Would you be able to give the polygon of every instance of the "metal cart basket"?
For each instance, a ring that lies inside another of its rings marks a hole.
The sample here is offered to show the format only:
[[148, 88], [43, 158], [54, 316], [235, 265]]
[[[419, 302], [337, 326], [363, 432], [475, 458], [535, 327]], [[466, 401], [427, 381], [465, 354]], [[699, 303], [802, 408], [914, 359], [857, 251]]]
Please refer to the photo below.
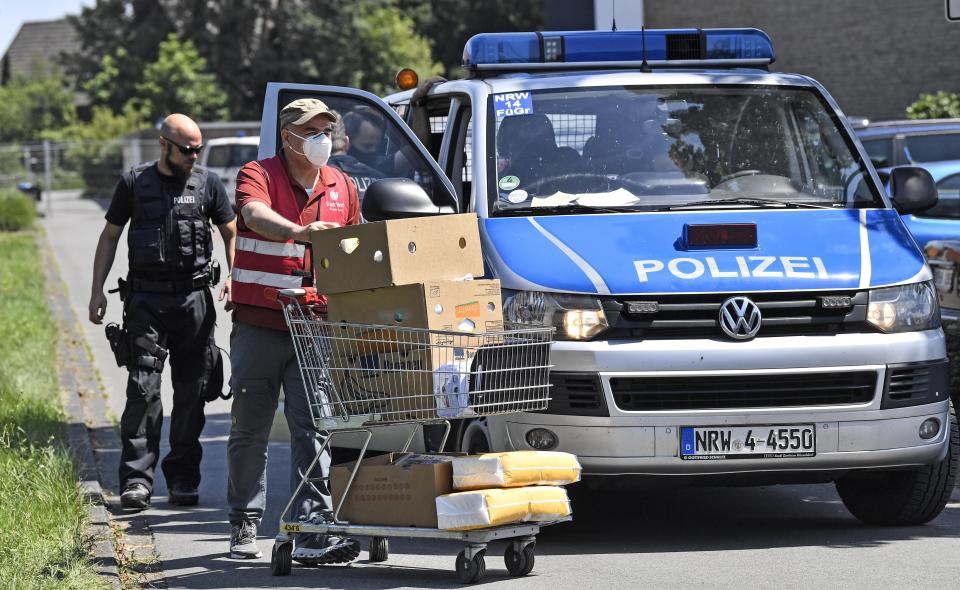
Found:
[[[411, 427], [402, 452], [408, 451], [417, 433], [427, 424], [443, 424], [442, 449], [450, 432], [450, 420], [543, 410], [549, 402], [550, 349], [554, 330], [550, 328], [528, 328], [481, 332], [469, 332], [325, 322], [317, 307], [319, 299], [314, 289], [284, 289], [277, 292], [294, 345], [315, 427], [329, 434], [282, 513], [271, 561], [273, 575], [289, 575], [292, 565], [293, 534], [308, 533], [370, 536], [370, 562], [386, 561], [389, 537], [428, 538], [464, 541], [465, 546], [456, 559], [457, 578], [464, 583], [478, 582], [484, 575], [486, 544], [496, 539], [512, 539], [505, 553], [505, 562], [510, 575], [523, 576], [533, 569], [535, 538], [541, 526], [552, 523], [526, 523], [462, 532], [425, 528], [350, 524], [339, 517], [376, 427], [402, 424]], [[328, 518], [321, 522], [297, 520], [293, 512], [296, 498], [304, 486], [330, 481], [329, 476], [312, 476], [321, 456], [339, 435], [359, 435], [363, 442], [344, 490]]]

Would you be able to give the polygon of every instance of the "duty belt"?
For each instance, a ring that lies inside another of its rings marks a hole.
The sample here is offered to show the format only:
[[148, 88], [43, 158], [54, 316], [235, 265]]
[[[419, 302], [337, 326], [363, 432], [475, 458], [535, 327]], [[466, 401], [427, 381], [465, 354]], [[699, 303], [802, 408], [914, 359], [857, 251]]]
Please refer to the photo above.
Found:
[[212, 285], [211, 278], [208, 273], [204, 273], [188, 279], [150, 280], [133, 277], [128, 278], [127, 282], [131, 291], [136, 292], [171, 293], [187, 292], [197, 290]]

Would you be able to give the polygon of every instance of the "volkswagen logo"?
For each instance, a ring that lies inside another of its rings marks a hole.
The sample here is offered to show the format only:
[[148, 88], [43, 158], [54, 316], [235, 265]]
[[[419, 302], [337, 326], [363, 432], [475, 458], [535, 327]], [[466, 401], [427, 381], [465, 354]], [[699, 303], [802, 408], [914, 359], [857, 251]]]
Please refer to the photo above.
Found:
[[761, 313], [759, 308], [750, 298], [739, 296], [726, 299], [720, 306], [719, 324], [724, 333], [735, 340], [748, 340], [755, 337], [761, 327]]

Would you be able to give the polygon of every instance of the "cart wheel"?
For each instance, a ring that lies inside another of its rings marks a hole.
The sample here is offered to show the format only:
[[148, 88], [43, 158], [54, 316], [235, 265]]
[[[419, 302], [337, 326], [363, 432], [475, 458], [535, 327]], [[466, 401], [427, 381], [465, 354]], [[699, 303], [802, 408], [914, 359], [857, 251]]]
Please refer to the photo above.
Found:
[[467, 559], [464, 550], [458, 554], [456, 562], [456, 572], [458, 580], [462, 583], [466, 584], [479, 582], [485, 576], [485, 563], [484, 558], [485, 554], [485, 550], [481, 550], [474, 555], [473, 559]]
[[278, 543], [274, 544], [271, 557], [271, 563], [272, 575], [277, 576], [286, 576], [290, 574], [292, 565], [292, 543], [287, 542], [285, 543]]
[[386, 562], [389, 556], [389, 546], [388, 539], [383, 537], [372, 537], [369, 544], [369, 562]]
[[522, 551], [517, 551], [513, 544], [508, 545], [504, 555], [504, 559], [508, 572], [512, 576], [521, 577], [530, 573], [534, 567], [535, 557], [535, 544], [531, 543], [524, 547]]

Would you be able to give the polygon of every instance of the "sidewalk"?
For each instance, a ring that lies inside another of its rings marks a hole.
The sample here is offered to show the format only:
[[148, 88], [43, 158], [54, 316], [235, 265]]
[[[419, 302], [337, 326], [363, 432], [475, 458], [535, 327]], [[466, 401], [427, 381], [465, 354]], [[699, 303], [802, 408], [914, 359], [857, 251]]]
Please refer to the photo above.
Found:
[[[366, 563], [366, 552], [361, 553], [361, 560], [347, 567], [312, 569], [294, 567], [291, 577], [275, 578], [270, 573], [270, 554], [281, 510], [289, 498], [288, 482], [289, 444], [281, 442], [269, 444], [268, 508], [259, 532], [263, 559], [240, 561], [228, 559], [229, 529], [226, 519], [226, 447], [230, 424], [230, 401], [218, 400], [207, 405], [206, 422], [202, 438], [204, 450], [199, 507], [185, 509], [168, 505], [166, 483], [158, 467], [152, 507], [143, 513], [123, 514], [118, 507], [112, 510], [116, 520], [130, 531], [137, 543], [148, 542], [144, 527], [150, 527], [164, 577], [152, 587], [183, 588], [384, 588], [446, 588], [456, 583], [453, 571], [454, 558], [460, 545], [417, 541], [391, 541], [391, 555], [398, 557], [392, 565]], [[62, 191], [53, 195], [52, 215], [42, 221], [73, 307], [107, 393], [106, 410], [118, 421], [125, 402], [126, 370], [116, 366], [101, 326], [92, 325], [86, 318], [94, 251], [103, 225], [106, 202], [80, 198], [76, 191]], [[101, 483], [112, 506], [119, 506], [117, 472], [119, 457], [115, 452], [100, 455]], [[162, 394], [165, 416], [161, 455], [168, 453], [167, 439], [172, 396], [168, 367], [164, 372]], [[127, 269], [126, 238], [124, 234], [107, 285], [113, 287]], [[218, 344], [229, 351], [230, 318], [219, 303], [216, 335]], [[121, 322], [121, 307], [117, 295], [110, 295], [105, 322]], [[216, 256], [225, 269], [221, 240], [215, 229]]]

